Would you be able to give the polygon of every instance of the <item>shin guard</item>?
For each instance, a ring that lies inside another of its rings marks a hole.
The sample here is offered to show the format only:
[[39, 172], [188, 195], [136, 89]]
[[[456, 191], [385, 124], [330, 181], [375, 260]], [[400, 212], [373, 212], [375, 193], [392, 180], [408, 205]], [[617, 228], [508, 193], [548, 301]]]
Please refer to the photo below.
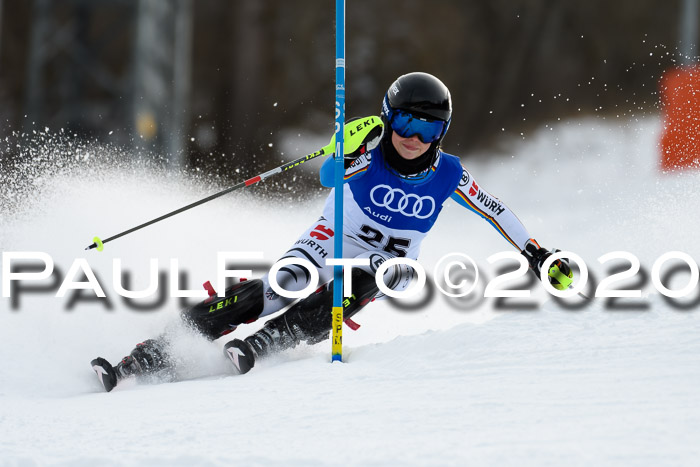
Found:
[[[312, 344], [328, 339], [332, 325], [332, 310], [333, 295], [332, 286], [325, 287], [294, 305], [282, 315], [268, 321], [262, 329], [245, 339], [255, 352], [257, 357], [294, 347], [301, 342]], [[375, 279], [371, 274], [360, 269], [354, 269], [352, 273], [352, 295], [344, 299], [344, 319], [350, 318], [372, 300], [378, 292]]]
[[214, 340], [232, 331], [240, 324], [255, 321], [263, 311], [263, 284], [260, 278], [235, 284], [227, 289], [224, 298], [214, 296], [207, 299], [191, 308], [182, 311], [181, 314], [184, 321], [208, 338]]

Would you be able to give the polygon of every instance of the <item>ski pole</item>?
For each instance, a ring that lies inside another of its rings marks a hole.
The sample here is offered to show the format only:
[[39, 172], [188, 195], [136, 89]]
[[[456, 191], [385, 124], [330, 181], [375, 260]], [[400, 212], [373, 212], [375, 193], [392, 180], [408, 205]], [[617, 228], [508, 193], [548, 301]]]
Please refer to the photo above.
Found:
[[95, 249], [102, 252], [104, 244], [146, 227], [168, 218], [237, 190], [257, 183], [269, 177], [269, 176], [289, 170], [317, 157], [333, 153], [335, 144], [335, 135], [330, 143], [319, 150], [277, 167], [273, 169], [244, 181], [217, 193], [156, 218], [115, 235], [103, 240], [98, 237], [93, 237], [93, 243], [84, 249], [86, 250]]
[[[231, 192], [257, 183], [275, 174], [289, 170], [317, 157], [334, 153], [336, 144], [336, 138], [334, 133], [329, 144], [316, 151], [284, 164], [210, 196], [173, 211], [103, 240], [96, 236], [91, 244], [85, 250], [95, 249], [102, 252], [104, 244], [138, 230], [215, 199]], [[355, 119], [353, 125], [345, 125], [344, 137], [345, 141], [344, 154], [351, 154], [359, 150], [361, 146], [370, 147], [374, 143], [378, 142], [383, 124], [378, 116], [370, 116], [360, 119]], [[376, 135], [379, 130], [379, 136]]]
[[592, 298], [584, 293], [579, 291], [577, 294], [578, 295], [584, 299], [588, 301], [590, 301]]

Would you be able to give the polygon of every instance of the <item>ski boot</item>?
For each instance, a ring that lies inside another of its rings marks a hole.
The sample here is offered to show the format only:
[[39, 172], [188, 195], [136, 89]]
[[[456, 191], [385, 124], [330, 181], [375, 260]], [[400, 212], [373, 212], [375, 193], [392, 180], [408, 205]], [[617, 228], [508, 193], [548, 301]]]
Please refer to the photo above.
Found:
[[[238, 282], [226, 289], [224, 297], [216, 297], [212, 288], [209, 298], [198, 304], [181, 312], [181, 317], [184, 323], [210, 340], [214, 340], [233, 331], [239, 324], [255, 321], [263, 309], [263, 287], [261, 279]], [[123, 379], [133, 375], [141, 379], [145, 376], [171, 376], [166, 372], [174, 370], [165, 350], [167, 346], [166, 338], [162, 337], [156, 339], [148, 340], [140, 344], [117, 365], [113, 366], [103, 358], [93, 359], [91, 364], [105, 390], [109, 392]]]
[[[224, 353], [231, 361], [239, 374], [245, 374], [254, 367], [256, 359], [277, 352], [294, 347], [304, 339], [305, 335], [300, 332], [295, 334], [287, 324], [290, 317], [299, 318], [299, 313], [293, 310], [301, 308], [298, 304], [286, 313], [267, 322], [264, 327], [252, 335], [247, 337], [243, 340], [235, 339], [224, 346]], [[317, 292], [316, 296], [324, 292]]]
[[138, 377], [153, 376], [170, 368], [169, 365], [167, 355], [165, 351], [165, 341], [161, 339], [150, 339], [136, 345], [138, 346], [127, 356], [125, 356], [114, 368], [106, 359], [99, 357], [91, 361], [91, 364], [105, 390], [109, 392], [123, 379], [132, 376]]
[[[254, 367], [256, 359], [294, 347], [303, 341], [312, 345], [328, 339], [332, 325], [331, 309], [333, 298], [332, 286], [328, 284], [306, 298], [301, 300], [284, 313], [266, 322], [263, 328], [242, 340], [235, 339], [224, 346], [224, 353], [239, 374], [245, 374]], [[354, 269], [352, 273], [353, 294], [344, 300], [344, 318], [348, 319], [358, 312], [375, 297], [378, 292], [374, 276], [360, 269]]]

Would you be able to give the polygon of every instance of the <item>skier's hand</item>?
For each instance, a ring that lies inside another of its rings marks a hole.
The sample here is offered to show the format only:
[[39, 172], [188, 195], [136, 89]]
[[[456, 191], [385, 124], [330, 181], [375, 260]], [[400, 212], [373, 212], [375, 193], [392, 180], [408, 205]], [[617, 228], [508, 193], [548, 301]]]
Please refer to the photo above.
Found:
[[[569, 288], [573, 281], [573, 273], [567, 259], [561, 258], [552, 262], [548, 271], [548, 277], [551, 285], [558, 290], [565, 290]], [[534, 239], [530, 239], [526, 244], [525, 249], [520, 252], [527, 260], [530, 266], [539, 278], [541, 273], [541, 267], [544, 262], [551, 254], [560, 250], [547, 251], [546, 249], [540, 247]]]
[[[354, 118], [345, 123], [344, 130], [344, 156], [346, 168], [358, 157], [368, 152], [377, 147], [381, 139], [383, 132], [383, 124], [380, 118], [376, 116], [371, 116], [363, 118]], [[331, 141], [335, 147], [335, 134]]]

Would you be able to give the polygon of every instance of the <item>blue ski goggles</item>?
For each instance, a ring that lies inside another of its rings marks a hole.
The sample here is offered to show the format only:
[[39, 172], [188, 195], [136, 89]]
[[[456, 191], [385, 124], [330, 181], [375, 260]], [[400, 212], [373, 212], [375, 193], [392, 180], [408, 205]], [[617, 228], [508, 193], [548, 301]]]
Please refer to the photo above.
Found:
[[416, 116], [410, 113], [400, 109], [392, 110], [390, 125], [393, 131], [403, 138], [408, 138], [416, 134], [423, 143], [431, 143], [439, 139], [443, 134], [447, 124], [446, 122], [439, 120], [430, 120]]

